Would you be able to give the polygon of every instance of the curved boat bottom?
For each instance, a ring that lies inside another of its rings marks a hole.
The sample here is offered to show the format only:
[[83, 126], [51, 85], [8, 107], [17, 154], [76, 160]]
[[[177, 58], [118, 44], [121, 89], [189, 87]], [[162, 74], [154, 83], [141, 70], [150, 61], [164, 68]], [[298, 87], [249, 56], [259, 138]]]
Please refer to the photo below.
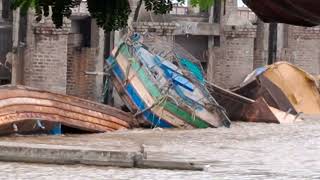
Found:
[[39, 90], [21, 86], [0, 86], [0, 135], [4, 134], [19, 133], [17, 134], [34, 133], [44, 133], [57, 134], [61, 133], [61, 126], [79, 132], [107, 132], [130, 128], [133, 121], [132, 115], [112, 107], [90, 101], [75, 97]]

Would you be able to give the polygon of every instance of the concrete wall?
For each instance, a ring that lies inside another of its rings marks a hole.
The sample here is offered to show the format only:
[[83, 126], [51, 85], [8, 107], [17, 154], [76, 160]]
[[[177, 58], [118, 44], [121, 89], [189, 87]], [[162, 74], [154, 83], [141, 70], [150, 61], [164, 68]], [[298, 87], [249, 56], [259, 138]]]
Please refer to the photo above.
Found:
[[268, 41], [269, 35], [269, 25], [265, 23], [264, 23], [260, 20], [258, 20], [257, 25], [257, 30], [256, 37], [254, 45], [254, 60], [253, 65], [254, 69], [266, 65], [268, 60], [268, 45], [269, 39]]

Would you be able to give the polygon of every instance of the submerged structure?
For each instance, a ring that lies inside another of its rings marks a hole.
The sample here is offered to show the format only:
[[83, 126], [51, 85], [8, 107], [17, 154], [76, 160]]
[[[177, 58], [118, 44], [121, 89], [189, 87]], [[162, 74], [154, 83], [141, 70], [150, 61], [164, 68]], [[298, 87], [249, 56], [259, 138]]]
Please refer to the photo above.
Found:
[[160, 47], [165, 48], [165, 43], [157, 43], [158, 54], [143, 43], [143, 37], [135, 33], [118, 47], [113, 50], [112, 55], [107, 60], [111, 73], [111, 77], [113, 84], [127, 106], [135, 115], [135, 117], [141, 117], [155, 127], [161, 127], [168, 128], [172, 127], [185, 128], [202, 128], [226, 126], [230, 127], [230, 121], [223, 109], [210, 94], [205, 85], [205, 80], [200, 66], [191, 60], [181, 56], [170, 48], [162, 52]]

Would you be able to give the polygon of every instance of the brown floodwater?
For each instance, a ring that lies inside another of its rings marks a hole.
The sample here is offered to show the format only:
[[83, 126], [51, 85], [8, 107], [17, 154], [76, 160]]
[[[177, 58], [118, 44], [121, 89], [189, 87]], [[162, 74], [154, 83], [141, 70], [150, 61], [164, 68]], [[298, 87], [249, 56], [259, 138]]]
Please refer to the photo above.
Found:
[[179, 130], [163, 130], [159, 129], [151, 130], [142, 130], [124, 131], [114, 133], [91, 135], [52, 137], [47, 136], [39, 137], [12, 137], [0, 138], [0, 141], [11, 141], [37, 143], [79, 145], [99, 148], [118, 149], [127, 149], [138, 150], [141, 145], [144, 145], [148, 158], [175, 159], [181, 161], [195, 161], [204, 162], [210, 165], [204, 172], [190, 171], [177, 171], [150, 169], [127, 169], [76, 165], [72, 166], [14, 163], [8, 163], [4, 162], [0, 163], [0, 179], [113, 179], [154, 179], [158, 180], [179, 179], [320, 179], [320, 118], [308, 118], [307, 120], [290, 124], [272, 124], [244, 123], [240, 122], [234, 123], [231, 129], [223, 128], [185, 131]]

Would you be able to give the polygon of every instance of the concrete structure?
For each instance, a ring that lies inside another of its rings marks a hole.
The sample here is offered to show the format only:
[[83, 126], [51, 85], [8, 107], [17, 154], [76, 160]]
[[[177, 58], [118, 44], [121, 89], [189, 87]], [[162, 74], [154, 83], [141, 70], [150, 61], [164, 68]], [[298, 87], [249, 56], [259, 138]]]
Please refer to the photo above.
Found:
[[13, 51], [12, 83], [25, 85], [70, 95], [72, 95], [96, 101], [99, 101], [102, 93], [103, 81], [103, 76], [95, 75], [88, 75], [88, 72], [102, 72], [104, 64], [104, 49], [105, 45], [104, 38], [104, 31], [96, 26], [96, 22], [90, 18], [85, 2], [80, 7], [75, 9], [73, 14], [70, 20], [65, 19], [62, 29], [56, 29], [51, 19], [45, 18], [40, 23], [34, 22], [34, 17], [32, 11], [26, 16], [20, 15], [19, 11], [14, 12], [13, 21], [13, 38], [14, 46]]
[[[320, 72], [320, 26], [314, 27], [301, 27], [284, 24], [278, 24], [277, 31], [277, 52], [276, 61], [287, 61], [296, 65], [297, 65], [310, 73], [317, 76]], [[254, 68], [256, 68], [267, 64], [269, 51], [269, 36], [270, 28], [269, 24], [265, 23], [264, 24], [261, 20], [257, 20], [257, 35], [255, 40], [254, 51]], [[241, 8], [241, 13], [246, 15], [245, 8]], [[252, 14], [251, 10], [247, 8], [247, 14]], [[252, 19], [251, 15], [247, 17]]]
[[[101, 73], [104, 65], [104, 57], [108, 56], [114, 45], [118, 43], [122, 35], [126, 33], [126, 30], [109, 33], [104, 33], [90, 17], [84, 0], [81, 6], [74, 9], [70, 20], [66, 20], [62, 29], [55, 29], [51, 21], [47, 19], [35, 24], [32, 13], [25, 17], [21, 16], [19, 11], [13, 12], [13, 17], [9, 18], [12, 22], [9, 29], [13, 36], [12, 42], [13, 46], [12, 53], [7, 57], [12, 58], [12, 83], [26, 85], [76, 96], [100, 102], [103, 89], [104, 77]], [[132, 11], [128, 22], [130, 29], [143, 33], [148, 32], [163, 38], [168, 41], [178, 43], [200, 60], [207, 73], [208, 80], [226, 88], [231, 88], [240, 84], [247, 74], [255, 68], [265, 65], [268, 58], [269, 26], [256, 19], [250, 10], [244, 7], [238, 8], [236, 0], [215, 1], [214, 6], [207, 11], [202, 11], [198, 8], [176, 5], [168, 15], [156, 15], [146, 11], [142, 5], [136, 20], [134, 16], [137, 6], [138, 0], [129, 0]], [[320, 52], [319, 41], [320, 32], [319, 27], [311, 28], [296, 27], [284, 25], [279, 25], [278, 34], [278, 59], [287, 60], [302, 67], [313, 74], [320, 74]], [[0, 32], [0, 41], [2, 36]]]
[[6, 84], [10, 83], [11, 78], [11, 74], [10, 70], [12, 61], [12, 55], [10, 54], [9, 53], [7, 57], [7, 53], [11, 51], [12, 47], [12, 38], [11, 40], [12, 32], [12, 13], [8, 10], [9, 6], [9, 0], [0, 0], [0, 85]]
[[186, 6], [174, 6], [173, 11], [167, 15], [158, 16], [145, 11], [144, 8], [141, 8], [139, 17], [133, 25], [134, 29], [139, 32], [144, 32], [148, 31], [150, 34], [154, 34], [158, 36], [166, 36], [166, 39], [179, 44], [201, 61], [203, 66], [207, 72], [207, 78], [211, 81], [225, 87], [229, 88], [239, 84], [243, 80], [245, 76], [253, 70], [254, 55], [253, 50], [256, 28], [250, 21], [252, 21], [252, 15], [250, 15], [250, 20], [241, 17], [241, 15], [237, 10], [237, 0], [227, 0], [225, 1], [216, 1], [213, 7], [207, 11], [200, 11], [199, 8], [193, 8]]
[[144, 168], [178, 170], [184, 170], [203, 171], [207, 166], [210, 166], [203, 162], [197, 162], [182, 160], [176, 160], [172, 158], [168, 159], [164, 158], [148, 158], [146, 154], [150, 152], [144, 150], [142, 146], [136, 145], [129, 148], [121, 148], [114, 151], [114, 146], [109, 147], [95, 147], [68, 145], [61, 145], [29, 143], [20, 143], [0, 141], [0, 160], [7, 162], [41, 163], [46, 164], [55, 164], [70, 165], [77, 164], [99, 166], [110, 166], [126, 168]]
[[[140, 10], [140, 15], [133, 27], [136, 31], [143, 32], [147, 32], [161, 36], [166, 36], [166, 39], [171, 40], [181, 45], [201, 61], [204, 67], [207, 71], [207, 78], [212, 82], [226, 88], [231, 88], [238, 85], [242, 82], [246, 75], [256, 68], [267, 64], [269, 51], [269, 24], [264, 23], [258, 19], [250, 9], [243, 7], [237, 7], [237, 0], [227, 0], [225, 1], [216, 1], [213, 7], [207, 12], [202, 12], [195, 8], [191, 8], [187, 6], [175, 6], [169, 15], [157, 16], [144, 11], [144, 9]], [[295, 64], [313, 74], [319, 74], [320, 62], [319, 27], [309, 28], [291, 26], [280, 24], [278, 25], [277, 54], [277, 60], [285, 60]], [[176, 27], [172, 33], [173, 23]]]

